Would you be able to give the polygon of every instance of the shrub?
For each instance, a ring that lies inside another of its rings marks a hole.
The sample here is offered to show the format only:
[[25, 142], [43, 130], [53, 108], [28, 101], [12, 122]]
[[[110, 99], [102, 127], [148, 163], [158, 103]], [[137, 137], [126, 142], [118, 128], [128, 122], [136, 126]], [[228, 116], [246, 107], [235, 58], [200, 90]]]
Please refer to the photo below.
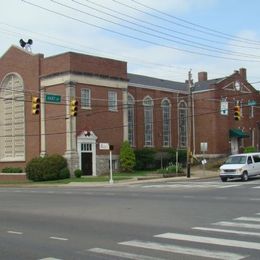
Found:
[[41, 157], [35, 158], [28, 162], [26, 166], [26, 174], [28, 179], [35, 181], [40, 181], [55, 180], [60, 179], [60, 175], [61, 171], [65, 168], [67, 168], [67, 162], [65, 158], [60, 155], [50, 155], [52, 156]]
[[141, 170], [154, 169], [156, 168], [156, 162], [155, 158], [156, 150], [152, 148], [142, 148], [144, 149], [137, 150], [133, 153], [135, 153], [136, 161], [135, 169], [137, 170]]
[[250, 147], [244, 147], [243, 152], [244, 153], [251, 153], [256, 152], [256, 148], [252, 146], [248, 146]]
[[124, 141], [121, 147], [120, 152], [120, 158], [119, 156], [120, 163], [120, 167], [122, 172], [132, 172], [135, 165], [136, 160], [135, 159], [135, 155], [133, 150], [130, 145], [128, 141]]
[[68, 168], [66, 168], [68, 167], [64, 168], [60, 171], [59, 175], [59, 179], [65, 179], [70, 178], [70, 172]]
[[77, 178], [81, 178], [83, 172], [81, 171], [83, 170], [78, 169], [77, 168], [74, 172], [75, 177]]
[[7, 167], [3, 168], [1, 172], [4, 173], [22, 173], [23, 172], [22, 168], [18, 167]]

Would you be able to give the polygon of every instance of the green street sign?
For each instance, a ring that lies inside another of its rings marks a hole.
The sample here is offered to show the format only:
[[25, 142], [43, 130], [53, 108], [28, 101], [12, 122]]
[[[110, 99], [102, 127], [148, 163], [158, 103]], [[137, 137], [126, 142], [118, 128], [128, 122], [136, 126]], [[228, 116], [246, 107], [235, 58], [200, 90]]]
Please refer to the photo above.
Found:
[[45, 102], [48, 103], [61, 103], [61, 96], [59, 95], [46, 93], [45, 96]]

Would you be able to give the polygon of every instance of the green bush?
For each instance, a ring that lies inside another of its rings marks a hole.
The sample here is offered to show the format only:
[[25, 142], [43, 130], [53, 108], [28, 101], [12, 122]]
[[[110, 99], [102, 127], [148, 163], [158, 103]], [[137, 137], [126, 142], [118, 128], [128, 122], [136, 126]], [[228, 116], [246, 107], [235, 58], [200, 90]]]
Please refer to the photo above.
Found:
[[142, 170], [155, 169], [156, 167], [156, 162], [155, 158], [156, 150], [152, 148], [142, 148], [144, 149], [136, 150], [135, 149], [135, 154], [136, 162], [135, 169], [138, 170]]
[[252, 146], [248, 146], [250, 147], [244, 147], [243, 152], [244, 153], [250, 153], [257, 152], [256, 148]]
[[120, 159], [120, 167], [122, 172], [132, 172], [136, 162], [135, 155], [133, 150], [130, 145], [128, 141], [124, 141], [121, 147], [120, 152], [119, 161]]
[[26, 174], [28, 179], [35, 181], [39, 181], [56, 180], [61, 178], [60, 174], [63, 169], [68, 167], [67, 166], [67, 162], [65, 158], [60, 155], [50, 155], [52, 156], [41, 157], [35, 158], [28, 162], [26, 166]]
[[74, 172], [75, 177], [77, 178], [81, 178], [83, 172], [81, 171], [83, 170], [78, 169], [77, 168]]
[[172, 173], [176, 174], [174, 173], [183, 173], [183, 170], [180, 164], [179, 166], [178, 164], [177, 168], [177, 172], [176, 169], [176, 165], [173, 165], [171, 162], [168, 167], [161, 169], [158, 170], [158, 173], [168, 174]]
[[22, 168], [18, 167], [7, 167], [3, 168], [1, 172], [4, 173], [22, 173], [23, 172]]
[[68, 168], [67, 167], [62, 169], [61, 170], [59, 174], [59, 179], [65, 179], [70, 178], [70, 172]]

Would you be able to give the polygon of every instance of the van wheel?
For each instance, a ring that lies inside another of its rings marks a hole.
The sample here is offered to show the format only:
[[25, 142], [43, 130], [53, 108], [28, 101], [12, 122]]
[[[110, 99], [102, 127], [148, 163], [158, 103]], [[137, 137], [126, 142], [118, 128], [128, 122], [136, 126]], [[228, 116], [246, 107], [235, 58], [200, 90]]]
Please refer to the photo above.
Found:
[[221, 177], [222, 182], [227, 182], [227, 177]]
[[244, 172], [241, 178], [243, 182], [244, 181], [247, 181], [248, 179], [248, 173], [246, 172]]

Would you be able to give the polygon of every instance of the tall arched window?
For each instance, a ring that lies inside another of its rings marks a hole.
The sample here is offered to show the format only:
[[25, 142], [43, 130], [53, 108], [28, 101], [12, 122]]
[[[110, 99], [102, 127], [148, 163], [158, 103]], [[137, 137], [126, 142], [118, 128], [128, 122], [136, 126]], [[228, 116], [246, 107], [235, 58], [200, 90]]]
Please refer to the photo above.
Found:
[[162, 110], [162, 136], [163, 146], [168, 147], [170, 146], [171, 127], [171, 120], [170, 107], [170, 103], [168, 99], [164, 99], [161, 104]]
[[24, 101], [24, 89], [23, 82], [20, 76], [16, 74], [8, 74], [5, 78], [1, 84], [0, 89], [0, 109], [1, 113], [0, 120], [0, 148], [0, 161], [12, 161], [25, 160], [25, 119], [24, 112], [25, 114]]
[[179, 127], [179, 147], [187, 147], [187, 115], [188, 117], [187, 104], [183, 101], [182, 100], [179, 104], [178, 109], [178, 121]]
[[132, 95], [130, 94], [128, 94], [128, 140], [130, 145], [133, 146], [134, 146], [134, 123], [135, 125], [134, 116], [134, 99]]
[[153, 100], [150, 98], [152, 97], [147, 97], [143, 100], [144, 112], [144, 145], [147, 146], [153, 146]]

